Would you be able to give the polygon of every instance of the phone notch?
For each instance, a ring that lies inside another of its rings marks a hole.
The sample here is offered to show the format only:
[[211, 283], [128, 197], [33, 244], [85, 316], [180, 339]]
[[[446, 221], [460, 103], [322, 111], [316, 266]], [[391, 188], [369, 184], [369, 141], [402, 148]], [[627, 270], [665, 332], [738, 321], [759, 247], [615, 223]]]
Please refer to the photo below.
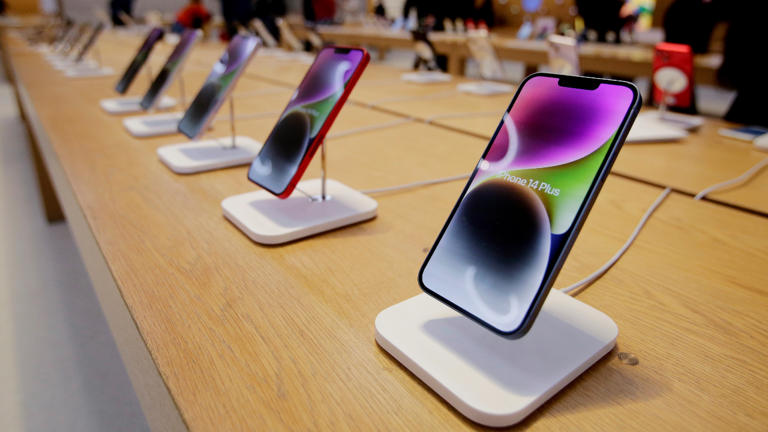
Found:
[[591, 79], [586, 78], [577, 76], [564, 76], [559, 78], [558, 85], [561, 87], [575, 88], [585, 90], [595, 90], [599, 87], [601, 83], [599, 80]]

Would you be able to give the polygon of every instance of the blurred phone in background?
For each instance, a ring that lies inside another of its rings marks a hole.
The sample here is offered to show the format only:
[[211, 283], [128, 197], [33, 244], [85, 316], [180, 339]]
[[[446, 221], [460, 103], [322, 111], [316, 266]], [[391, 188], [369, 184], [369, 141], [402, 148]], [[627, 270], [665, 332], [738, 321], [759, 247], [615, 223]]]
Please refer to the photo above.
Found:
[[578, 52], [578, 45], [575, 38], [558, 35], [550, 35], [548, 38], [548, 53], [549, 67], [551, 72], [559, 74], [576, 75], [580, 75], [580, 66]]
[[134, 80], [140, 70], [146, 62], [155, 45], [164, 35], [164, 31], [161, 27], [156, 27], [149, 32], [146, 38], [119, 81], [116, 86], [116, 91], [120, 94], [125, 94]]
[[652, 103], [657, 106], [675, 111], [693, 114], [696, 113], [695, 100], [693, 90], [694, 86], [693, 67], [693, 51], [689, 45], [662, 42], [656, 45], [653, 63], [653, 73], [652, 78], [653, 86]]

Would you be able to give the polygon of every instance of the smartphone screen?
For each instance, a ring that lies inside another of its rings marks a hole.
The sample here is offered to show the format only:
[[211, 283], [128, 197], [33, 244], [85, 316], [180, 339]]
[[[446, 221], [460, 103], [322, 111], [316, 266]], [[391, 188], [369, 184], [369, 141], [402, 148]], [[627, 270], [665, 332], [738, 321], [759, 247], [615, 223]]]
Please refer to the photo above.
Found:
[[521, 85], [422, 267], [419, 276], [419, 283], [424, 291], [494, 331], [510, 338], [520, 337], [528, 330], [540, 308], [602, 183], [606, 177], [639, 107], [638, 91], [633, 84], [617, 81], [549, 74], [534, 74]]
[[164, 35], [164, 30], [161, 28], [153, 28], [149, 33], [137, 53], [134, 57], [116, 86], [116, 91], [120, 94], [124, 94], [128, 89], [138, 73], [147, 60], [154, 46]]
[[189, 138], [196, 139], [205, 131], [221, 105], [232, 90], [237, 80], [255, 54], [260, 42], [257, 37], [248, 35], [236, 35], [229, 43], [225, 52], [216, 64], [182, 118], [179, 124], [178, 130]]
[[141, 100], [140, 105], [143, 110], [148, 110], [154, 106], [159, 98], [165, 91], [181, 68], [191, 49], [201, 34], [201, 30], [187, 29], [182, 34], [179, 41], [171, 53], [160, 71], [151, 84], [150, 87]]
[[98, 23], [83, 46], [81, 48], [75, 60], [78, 63], [83, 60], [83, 59], [90, 49], [95, 43], [100, 35], [104, 27], [104, 23]]
[[366, 65], [369, 57], [365, 50], [357, 48], [346, 48], [329, 46], [321, 50], [292, 97], [250, 168], [248, 174], [249, 179], [279, 197], [289, 196], [312, 156]]

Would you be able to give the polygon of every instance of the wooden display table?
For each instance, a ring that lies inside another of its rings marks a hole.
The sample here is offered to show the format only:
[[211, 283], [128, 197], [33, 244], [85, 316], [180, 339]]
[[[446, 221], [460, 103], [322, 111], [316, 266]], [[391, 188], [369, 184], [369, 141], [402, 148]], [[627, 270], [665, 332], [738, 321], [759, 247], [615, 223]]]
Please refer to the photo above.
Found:
[[[154, 149], [182, 138], [133, 139], [122, 129], [119, 119], [101, 112], [97, 101], [111, 96], [114, 79], [68, 80], [15, 38], [7, 37], [2, 41], [22, 99], [22, 105], [150, 426], [156, 430], [371, 430], [462, 430], [474, 427], [432, 393], [374, 343], [374, 318], [380, 310], [419, 293], [415, 274], [463, 186], [463, 181], [378, 195], [379, 215], [375, 220], [279, 247], [262, 247], [251, 242], [221, 216], [221, 199], [256, 188], [246, 180], [246, 167], [188, 176], [174, 175], [157, 160]], [[763, 429], [768, 421], [763, 390], [768, 386], [768, 367], [761, 360], [760, 347], [768, 343], [764, 320], [768, 304], [768, 274], [763, 269], [768, 252], [768, 219], [674, 193], [649, 223], [628, 255], [578, 298], [609, 314], [620, 326], [618, 347], [524, 422], [523, 426], [534, 430]], [[330, 175], [356, 188], [366, 189], [470, 172], [487, 140], [434, 125], [413, 122], [386, 129], [329, 140]], [[561, 288], [591, 273], [619, 248], [661, 188], [611, 175], [556, 285]], [[394, 115], [352, 104], [343, 110], [331, 133], [395, 119]], [[242, 99], [240, 113], [281, 108], [289, 94], [278, 94]], [[274, 119], [238, 120], [238, 133], [263, 140]], [[238, 86], [237, 94], [276, 87], [248, 73]], [[207, 71], [192, 67], [184, 73], [190, 87], [201, 84]], [[630, 352], [640, 360], [635, 366], [620, 362], [617, 352]], [[252, 64], [253, 71], [276, 67], [266, 60]], [[304, 178], [318, 177], [320, 168], [314, 161]], [[107, 38], [102, 47], [105, 52], [118, 48]]]

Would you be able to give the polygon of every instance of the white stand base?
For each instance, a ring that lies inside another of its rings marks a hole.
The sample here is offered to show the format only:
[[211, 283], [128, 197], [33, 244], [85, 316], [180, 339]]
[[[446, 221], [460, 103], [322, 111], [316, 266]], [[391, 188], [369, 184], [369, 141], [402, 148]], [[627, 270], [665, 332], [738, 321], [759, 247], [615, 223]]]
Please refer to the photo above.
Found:
[[157, 149], [158, 158], [175, 173], [188, 174], [230, 167], [250, 164], [261, 149], [262, 143], [245, 136], [236, 136], [236, 147], [231, 147], [231, 137], [199, 141], [163, 146]]
[[130, 134], [136, 137], [149, 137], [174, 134], [178, 133], [178, 125], [184, 114], [181, 112], [168, 113], [130, 117], [123, 119], [123, 124]]
[[86, 78], [97, 77], [110, 76], [114, 74], [114, 70], [110, 67], [86, 66], [82, 66], [78, 65], [63, 70], [66, 77], [73, 78]]
[[457, 88], [460, 92], [484, 96], [514, 93], [515, 87], [509, 84], [490, 81], [478, 81], [476, 82], [467, 82], [458, 84]]
[[[286, 199], [280, 199], [266, 191], [257, 191], [229, 197], [222, 201], [223, 215], [255, 242], [263, 244], [281, 244], [370, 219], [375, 217], [378, 205], [376, 201], [360, 192], [334, 180], [327, 179], [327, 193], [331, 198], [324, 201], [313, 201], [297, 190]], [[312, 196], [319, 196], [321, 192], [321, 179], [311, 179], [299, 183], [298, 187]]]
[[[104, 99], [100, 101], [100, 105], [105, 112], [112, 114], [125, 114], [141, 112], [144, 110], [140, 107], [141, 97], [119, 97], [117, 98]], [[177, 102], [174, 98], [163, 96], [157, 104], [157, 108], [161, 110], [170, 108], [176, 105]]]
[[448, 82], [452, 80], [452, 76], [446, 73], [438, 71], [421, 71], [417, 72], [411, 72], [402, 74], [400, 78], [404, 81], [422, 84], [435, 83], [443, 83]]
[[656, 110], [639, 114], [631, 128], [625, 142], [662, 142], [677, 141], [686, 138], [689, 134], [686, 129], [672, 122], [665, 121]]
[[762, 135], [755, 138], [754, 138], [753, 142], [755, 146], [756, 149], [764, 151], [768, 151], [768, 133]]
[[[77, 64], [72, 57], [68, 56], [62, 56], [54, 54], [53, 56], [49, 57], [48, 56], [48, 60], [55, 69], [59, 70], [63, 70], [71, 67]], [[88, 67], [96, 67], [96, 64], [93, 60], [85, 59], [78, 64]]]
[[379, 313], [375, 321], [376, 342], [466, 417], [483, 425], [501, 427], [518, 423], [606, 354], [614, 347], [618, 329], [614, 322], [605, 314], [557, 290], [552, 290], [529, 333], [519, 340], [509, 340], [498, 336], [426, 294], [422, 294], [390, 307]]

